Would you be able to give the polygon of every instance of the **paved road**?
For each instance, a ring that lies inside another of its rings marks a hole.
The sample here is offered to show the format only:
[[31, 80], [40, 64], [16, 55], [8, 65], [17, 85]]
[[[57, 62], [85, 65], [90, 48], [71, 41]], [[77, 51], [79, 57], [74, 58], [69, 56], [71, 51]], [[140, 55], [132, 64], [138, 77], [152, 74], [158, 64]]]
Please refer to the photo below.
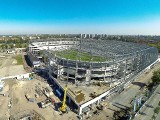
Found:
[[[120, 107], [124, 108], [124, 106], [129, 107], [133, 105], [130, 104], [131, 102], [135, 97], [136, 96], [140, 96], [142, 92], [142, 90], [140, 90], [140, 86], [135, 84], [130, 84], [129, 87], [119, 94], [118, 94], [111, 96], [110, 96], [108, 101], [114, 105], [114, 104], [118, 103], [118, 107]], [[160, 63], [157, 64], [153, 67], [155, 68], [153, 68], [147, 72], [140, 75], [136, 81], [136, 82], [144, 84], [149, 82], [147, 81], [150, 81], [153, 74], [153, 70], [154, 71], [160, 68]], [[156, 104], [157, 101], [153, 100], [156, 101], [152, 103], [155, 104]], [[160, 98], [156, 98], [154, 99], [159, 99], [160, 101]], [[145, 108], [147, 109], [152, 109], [150, 108]], [[114, 107], [113, 105], [112, 107], [110, 108]], [[150, 112], [148, 110], [146, 111]], [[139, 120], [138, 118], [137, 120]], [[144, 118], [143, 120], [145, 120]], [[160, 120], [159, 118], [158, 120]]]
[[139, 94], [140, 90], [138, 89], [141, 87], [137, 86], [133, 86], [127, 89], [123, 92], [116, 96], [112, 99], [112, 103], [118, 103], [128, 107], [132, 106], [131, 105], [130, 103], [137, 94]]
[[[134, 120], [151, 120], [152, 117], [154, 113], [154, 107], [155, 109], [158, 105], [159, 100], [160, 102], [160, 94], [156, 93], [159, 92], [160, 92], [160, 84], [153, 94], [146, 103], [140, 111], [141, 112], [145, 113], [145, 115], [137, 114], [137, 115]], [[159, 120], [160, 120], [160, 114], [159, 114], [156, 119]], [[153, 108], [151, 107], [147, 107], [146, 104], [150, 106], [153, 106]]]

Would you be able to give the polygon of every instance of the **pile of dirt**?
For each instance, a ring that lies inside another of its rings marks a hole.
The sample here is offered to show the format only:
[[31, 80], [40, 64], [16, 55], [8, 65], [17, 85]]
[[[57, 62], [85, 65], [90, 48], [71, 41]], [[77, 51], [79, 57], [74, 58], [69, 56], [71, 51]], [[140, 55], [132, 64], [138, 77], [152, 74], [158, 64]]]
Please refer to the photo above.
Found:
[[76, 95], [75, 99], [77, 103], [79, 103], [85, 100], [85, 95], [81, 92], [77, 95]]

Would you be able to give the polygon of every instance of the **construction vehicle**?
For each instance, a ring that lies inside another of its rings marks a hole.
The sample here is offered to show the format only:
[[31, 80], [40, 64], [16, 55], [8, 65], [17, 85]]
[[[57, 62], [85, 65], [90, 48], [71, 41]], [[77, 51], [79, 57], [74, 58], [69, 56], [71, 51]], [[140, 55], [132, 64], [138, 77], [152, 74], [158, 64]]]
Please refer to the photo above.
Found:
[[45, 108], [51, 105], [54, 105], [55, 101], [53, 98], [48, 97], [47, 99], [39, 103], [39, 104], [41, 108]]
[[30, 102], [35, 102], [35, 101], [34, 97], [30, 96], [30, 94], [28, 93], [26, 94], [25, 95], [26, 99]]
[[64, 113], [67, 112], [66, 107], [67, 109], [66, 101], [67, 91], [68, 89], [66, 84], [64, 91], [64, 95], [62, 105], [60, 108], [60, 111]]

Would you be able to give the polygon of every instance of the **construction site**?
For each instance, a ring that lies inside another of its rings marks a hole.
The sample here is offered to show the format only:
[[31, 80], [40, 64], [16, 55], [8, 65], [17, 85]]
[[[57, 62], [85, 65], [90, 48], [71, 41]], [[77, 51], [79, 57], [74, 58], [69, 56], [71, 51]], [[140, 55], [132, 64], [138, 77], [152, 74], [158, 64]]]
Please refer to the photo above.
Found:
[[[150, 73], [147, 80], [151, 77], [155, 64], [157, 65], [156, 70], [159, 67], [158, 52], [156, 48], [134, 43], [129, 43], [117, 41], [91, 40], [67, 39], [53, 39], [51, 40], [34, 40], [29, 44], [28, 53], [22, 53], [23, 64], [19, 65], [14, 55], [2, 54], [0, 60], [1, 65], [0, 70], [4, 73], [1, 75], [0, 86], [0, 114], [0, 119], [5, 120], [11, 119], [12, 120], [57, 120], [61, 119], [74, 120], [82, 119], [97, 120], [113, 120], [114, 112], [120, 110], [114, 104], [121, 94], [127, 90], [133, 85], [134, 81], [139, 81], [146, 83], [145, 78], [139, 80], [146, 72]], [[135, 96], [131, 96], [128, 101], [131, 102]], [[139, 88], [136, 87], [137, 91], [135, 95], [139, 92]], [[29, 61], [31, 66], [28, 66], [27, 60]], [[28, 58], [33, 55], [35, 57]]]
[[122, 91], [132, 82], [136, 79], [138, 75], [149, 69], [158, 62], [158, 52], [156, 48], [138, 44], [134, 43], [115, 41], [94, 40], [70, 39], [54, 39], [46, 41], [35, 41], [31, 43], [29, 48], [31, 52], [38, 56], [39, 52], [43, 50], [43, 58], [48, 58], [43, 62], [45, 62], [48, 72], [50, 82], [54, 85], [54, 89], [56, 90], [56, 93], [61, 99], [67, 90], [66, 103], [73, 108], [80, 117], [80, 118], [84, 118], [84, 116], [88, 116], [93, 113], [94, 109], [103, 101], [105, 101], [108, 97], [116, 92], [120, 93]]

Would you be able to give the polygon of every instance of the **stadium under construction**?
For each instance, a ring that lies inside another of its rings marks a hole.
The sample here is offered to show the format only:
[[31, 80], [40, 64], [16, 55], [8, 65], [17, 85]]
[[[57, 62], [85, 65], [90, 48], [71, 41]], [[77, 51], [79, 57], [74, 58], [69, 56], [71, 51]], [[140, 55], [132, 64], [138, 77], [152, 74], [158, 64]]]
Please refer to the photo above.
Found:
[[78, 114], [81, 115], [86, 112], [90, 110], [104, 100], [110, 95], [116, 92], [120, 92], [130, 83], [135, 80], [137, 76], [147, 69], [150, 69], [158, 60], [158, 52], [156, 48], [145, 45], [135, 43], [110, 40], [106, 40], [78, 39], [54, 39], [50, 40], [33, 40], [29, 45], [29, 51], [37, 56], [39, 56], [42, 50], [43, 52], [43, 58], [46, 63], [47, 68], [49, 77], [55, 87], [55, 90], [60, 97], [62, 98], [66, 83], [68, 87], [67, 96], [67, 101], [68, 105], [74, 106]]

